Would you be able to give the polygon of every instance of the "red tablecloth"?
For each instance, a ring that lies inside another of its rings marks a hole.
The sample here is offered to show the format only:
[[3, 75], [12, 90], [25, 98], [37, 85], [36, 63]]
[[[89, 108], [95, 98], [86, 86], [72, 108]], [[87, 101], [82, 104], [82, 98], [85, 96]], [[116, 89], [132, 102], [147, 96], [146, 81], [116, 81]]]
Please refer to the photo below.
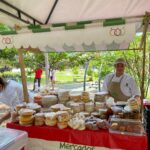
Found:
[[102, 130], [96, 131], [87, 130], [81, 131], [75, 130], [68, 128], [61, 130], [56, 127], [52, 127], [44, 126], [40, 127], [36, 126], [29, 126], [27, 127], [21, 126], [17, 124], [12, 123], [8, 123], [6, 127], [20, 130], [27, 131], [30, 138], [43, 139], [51, 141], [55, 141], [66, 142], [70, 143], [77, 144], [92, 146], [105, 147], [112, 148], [116, 148], [130, 150], [147, 150], [148, 145], [147, 142], [147, 137], [145, 136], [134, 136], [115, 134], [110, 133], [106, 130]]

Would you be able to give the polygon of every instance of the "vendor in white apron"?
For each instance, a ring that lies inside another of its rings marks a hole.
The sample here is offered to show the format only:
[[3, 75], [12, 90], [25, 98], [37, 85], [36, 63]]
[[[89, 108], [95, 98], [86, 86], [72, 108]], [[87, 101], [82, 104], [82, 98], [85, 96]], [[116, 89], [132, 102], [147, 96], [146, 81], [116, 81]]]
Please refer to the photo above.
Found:
[[106, 76], [103, 85], [103, 91], [105, 91], [109, 93], [109, 95], [115, 99], [115, 101], [124, 101], [126, 102], [130, 97], [134, 97], [137, 98], [138, 102], [140, 99], [140, 95], [141, 95], [139, 90], [134, 79], [130, 76], [128, 74], [124, 73], [125, 69], [125, 62], [123, 58], [120, 58], [116, 60], [114, 64], [115, 69], [115, 73], [111, 73]]

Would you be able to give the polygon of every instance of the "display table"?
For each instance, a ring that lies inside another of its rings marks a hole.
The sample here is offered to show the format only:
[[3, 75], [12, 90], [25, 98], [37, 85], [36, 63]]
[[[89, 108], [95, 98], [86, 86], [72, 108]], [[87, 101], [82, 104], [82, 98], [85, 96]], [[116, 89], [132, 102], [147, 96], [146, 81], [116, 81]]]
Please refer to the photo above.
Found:
[[17, 129], [25, 131], [27, 131], [30, 139], [28, 144], [27, 149], [36, 150], [66, 150], [95, 150], [116, 149], [137, 150], [147, 150], [147, 137], [145, 136], [132, 136], [116, 134], [109, 133], [109, 131], [107, 130], [102, 130], [96, 131], [86, 130], [82, 131], [74, 130], [69, 128], [63, 129], [61, 130], [56, 127], [42, 126], [43, 127], [34, 126], [30, 126], [26, 127], [18, 125], [19, 124], [8, 123], [7, 126], [9, 128]]
[[17, 130], [5, 128], [0, 128], [0, 150], [19, 150], [24, 147], [27, 143], [28, 137], [27, 132]]

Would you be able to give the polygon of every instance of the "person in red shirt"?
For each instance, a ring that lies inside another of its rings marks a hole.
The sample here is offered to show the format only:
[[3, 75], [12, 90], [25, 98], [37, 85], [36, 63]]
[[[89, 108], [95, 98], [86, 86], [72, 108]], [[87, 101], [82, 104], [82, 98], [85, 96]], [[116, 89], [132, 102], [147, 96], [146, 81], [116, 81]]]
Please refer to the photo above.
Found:
[[43, 70], [42, 72], [42, 69], [39, 67], [35, 69], [35, 76], [34, 81], [33, 92], [35, 89], [35, 83], [38, 82], [38, 88], [40, 88], [40, 84], [42, 75]]

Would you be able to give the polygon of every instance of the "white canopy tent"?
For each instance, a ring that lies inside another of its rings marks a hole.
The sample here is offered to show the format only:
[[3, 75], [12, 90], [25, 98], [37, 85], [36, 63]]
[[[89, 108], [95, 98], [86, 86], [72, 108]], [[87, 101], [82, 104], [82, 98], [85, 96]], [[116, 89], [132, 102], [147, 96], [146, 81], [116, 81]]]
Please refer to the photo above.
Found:
[[[43, 51], [49, 52], [54, 51], [58, 52], [67, 51], [87, 51], [104, 50], [123, 49], [127, 49], [130, 43], [133, 39], [136, 33], [136, 32], [140, 31], [143, 26], [143, 19], [146, 12], [150, 12], [150, 1], [148, 0], [105, 0], [42, 0], [44, 1], [36, 0], [32, 0], [28, 1], [24, 0], [0, 0], [0, 22], [9, 26], [13, 29], [13, 31], [7, 32], [0, 32], [0, 50], [6, 47], [27, 48], [38, 48]], [[145, 38], [145, 34], [148, 28], [149, 21], [149, 17], [146, 19], [144, 31], [140, 49], [144, 43]], [[25, 80], [25, 73], [23, 67], [22, 69], [23, 81], [24, 89], [26, 89]], [[21, 50], [19, 50], [20, 58], [20, 63], [24, 66], [22, 59], [23, 59]], [[143, 65], [145, 61], [143, 58]], [[27, 90], [24, 91], [27, 93]]]

